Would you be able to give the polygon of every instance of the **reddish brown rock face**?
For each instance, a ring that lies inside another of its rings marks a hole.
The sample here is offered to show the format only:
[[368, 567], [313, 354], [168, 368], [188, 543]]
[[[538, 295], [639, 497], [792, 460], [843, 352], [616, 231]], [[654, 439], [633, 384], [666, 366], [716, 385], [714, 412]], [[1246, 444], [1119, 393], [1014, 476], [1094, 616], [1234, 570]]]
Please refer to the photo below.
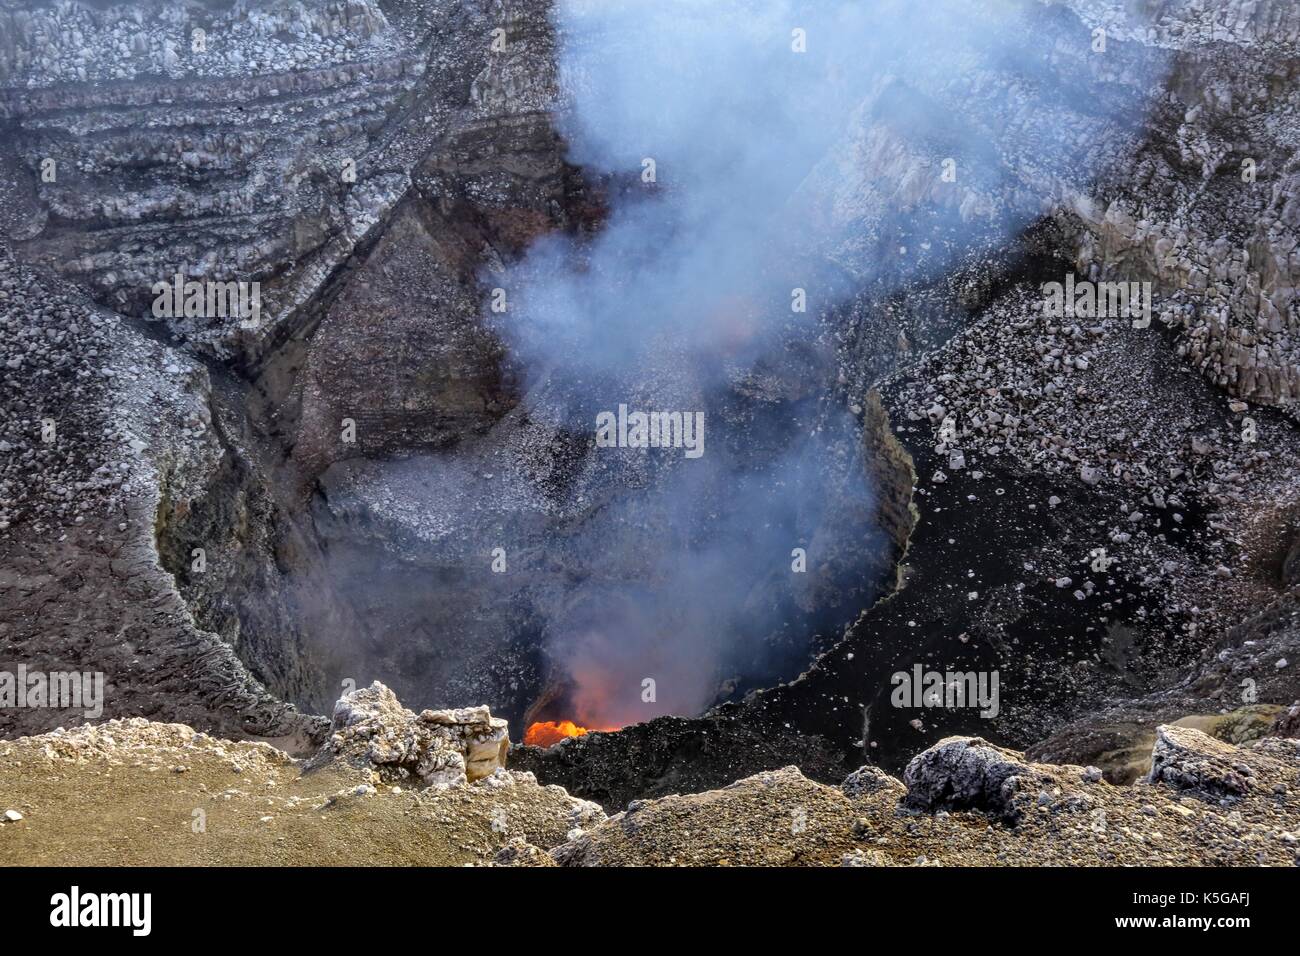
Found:
[[[306, 351], [301, 383], [302, 416], [293, 451], [306, 481], [322, 472], [333, 461], [358, 455], [373, 458], [443, 447], [485, 431], [517, 403], [505, 348], [483, 322], [484, 303], [480, 272], [501, 258], [517, 254], [542, 232], [575, 227], [585, 214], [586, 193], [577, 172], [563, 162], [563, 146], [541, 114], [472, 126], [458, 133], [416, 171], [413, 190], [402, 200], [378, 241], [348, 270], [330, 297]], [[357, 422], [357, 442], [351, 447], [340, 440], [341, 422], [348, 417]]]

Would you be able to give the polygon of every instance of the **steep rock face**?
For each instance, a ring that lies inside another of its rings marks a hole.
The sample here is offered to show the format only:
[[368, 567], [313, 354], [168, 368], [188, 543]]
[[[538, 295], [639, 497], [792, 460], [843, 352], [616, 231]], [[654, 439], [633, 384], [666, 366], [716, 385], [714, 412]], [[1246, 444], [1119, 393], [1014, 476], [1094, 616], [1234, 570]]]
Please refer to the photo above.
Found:
[[[202, 357], [249, 363], [259, 378], [252, 390], [214, 365], [214, 382], [166, 347], [145, 363], [195, 377], [194, 395], [177, 408], [203, 453], [178, 455], [159, 472], [159, 483], [96, 457], [62, 476], [64, 447], [40, 442], [41, 406], [60, 419], [61, 439], [81, 427], [66, 416], [122, 394], [102, 386], [114, 374], [103, 342], [68, 361], [69, 336], [96, 337], [52, 312], [49, 330], [23, 319], [19, 286], [5, 293], [6, 318], [23, 325], [9, 368], [25, 388], [49, 385], [22, 347], [32, 347], [76, 386], [68, 396], [31, 397], [5, 428], [27, 474], [39, 467], [57, 492], [38, 504], [62, 521], [87, 520], [84, 490], [114, 487], [129, 475], [138, 491], [157, 496], [158, 582], [173, 573], [189, 607], [283, 697], [323, 708], [333, 697], [333, 678], [363, 673], [319, 646], [310, 660], [298, 646], [304, 630], [330, 635], [360, 632], [354, 608], [334, 601], [312, 530], [296, 518], [300, 491], [336, 458], [444, 446], [492, 423], [512, 404], [496, 341], [479, 327], [478, 269], [518, 250], [538, 232], [593, 215], [549, 125], [552, 59], [545, 4], [487, 1], [436, 9], [411, 4], [327, 3], [60, 5], [2, 12], [14, 29], [0, 45], [0, 115], [7, 131], [0, 213], [23, 258], [82, 281], [119, 312], [150, 322], [151, 285], [175, 273], [262, 282], [262, 324], [245, 329], [236, 318], [179, 315], [163, 321], [160, 333]], [[0, 531], [30, 517], [27, 489], [14, 474], [0, 499]], [[357, 445], [339, 440], [343, 417], [357, 420]], [[490, 46], [497, 25], [509, 31], [504, 51]], [[196, 28], [204, 31], [207, 52], [189, 43]], [[285, 447], [294, 449], [287, 475], [279, 470]], [[382, 222], [383, 237], [358, 246]]]
[[[226, 454], [212, 427], [208, 375], [202, 366], [146, 338], [118, 316], [96, 308], [68, 284], [33, 274], [0, 245], [0, 324], [13, 332], [0, 337], [0, 448], [0, 544], [1, 668], [11, 674], [20, 663], [32, 673], [99, 673], [103, 680], [102, 712], [89, 718], [146, 715], [186, 721], [231, 736], [248, 735], [275, 738], [290, 749], [306, 748], [324, 721], [304, 716], [265, 691], [226, 642], [200, 626], [161, 564], [154, 523], [205, 494]], [[0, 709], [0, 733], [9, 736], [82, 723], [89, 708], [15, 706]], [[232, 556], [214, 550], [203, 558], [217, 568]]]
[[325, 629], [336, 632], [357, 628], [349, 609], [335, 600], [319, 573], [318, 547], [282, 503], [259, 464], [258, 448], [237, 405], [231, 406], [231, 381], [221, 375], [205, 395], [210, 429], [219, 453], [203, 472], [176, 469], [164, 486], [153, 528], [161, 569], [174, 576], [175, 585], [198, 622], [221, 637], [274, 693], [313, 712], [325, 711], [337, 693], [337, 683], [325, 683], [328, 659], [309, 655], [303, 647], [304, 635]]
[[[430, 548], [420, 533], [466, 495], [483, 493], [482, 477], [519, 467], [546, 473], [563, 467], [548, 459], [550, 435], [541, 435], [517, 409], [518, 385], [502, 345], [481, 319], [492, 286], [490, 274], [544, 231], [582, 229], [601, 216], [599, 193], [564, 161], [564, 145], [552, 128], [549, 109], [555, 106], [554, 45], [546, 3], [528, 1], [459, 4], [438, 22], [416, 122], [431, 125], [433, 145], [412, 170], [411, 186], [377, 235], [326, 285], [310, 320], [259, 367], [252, 415], [259, 428], [291, 451], [279, 478], [287, 497], [298, 503], [311, 498], [310, 522], [330, 555], [324, 568], [359, 626], [318, 628], [318, 648], [332, 676], [381, 674], [406, 697], [457, 705], [487, 698], [507, 707], [531, 638], [524, 606], [507, 626], [488, 636], [454, 616], [498, 596], [501, 577], [478, 580], [464, 573], [464, 553], [494, 534], [492, 514], [518, 505], [506, 496], [486, 495], [473, 528], [435, 529], [435, 539], [452, 553]], [[437, 466], [388, 460], [452, 451], [443, 474]], [[496, 29], [504, 30], [501, 49], [491, 43]], [[512, 463], [498, 460], [513, 451], [522, 457]], [[539, 513], [524, 519], [540, 527]], [[516, 554], [528, 548], [516, 538]]]
[[[377, 240], [333, 287], [305, 355], [298, 390], [301, 412], [293, 442], [294, 460], [308, 480], [342, 457], [376, 458], [443, 447], [486, 430], [515, 404], [500, 342], [481, 323], [486, 294], [479, 272], [521, 252], [540, 232], [575, 227], [594, 214], [578, 173], [564, 163], [564, 146], [551, 127], [548, 109], [555, 104], [554, 43], [544, 4], [533, 1], [465, 8], [438, 41], [447, 44], [424, 83], [440, 100], [437, 144], [411, 175], [412, 186]], [[495, 51], [488, 42], [494, 29], [504, 29], [504, 51]], [[355, 421], [355, 439], [343, 441], [343, 419]]]
[[[1294, 4], [1234, 1], [1222, 4], [1179, 2], [1147, 3], [1146, 41], [1172, 50], [1171, 75], [1153, 106], [1167, 134], [1132, 154], [1128, 175], [1118, 175], [1101, 192], [1076, 206], [1081, 226], [1076, 261], [1078, 271], [1093, 278], [1153, 282], [1160, 297], [1160, 320], [1175, 331], [1178, 355], [1232, 396], [1264, 405], [1291, 406], [1300, 394], [1300, 356], [1295, 349], [1300, 262], [1296, 234], [1300, 221], [1300, 131], [1293, 119], [1300, 105], [1300, 56], [1294, 39], [1300, 34], [1300, 11]], [[1081, 3], [1097, 24], [1112, 24], [1119, 36], [1142, 35], [1140, 30]]]
[[[183, 457], [163, 470], [156, 524], [161, 577], [171, 572], [191, 609], [283, 697], [323, 708], [333, 699], [334, 677], [359, 673], [319, 646], [311, 659], [298, 646], [302, 632], [358, 633], [354, 609], [333, 599], [311, 528], [297, 520], [298, 492], [336, 457], [441, 446], [494, 420], [509, 404], [495, 341], [478, 327], [477, 269], [485, 262], [559, 222], [572, 181], [545, 113], [550, 30], [542, 6], [490, 1], [436, 9], [410, 4], [332, 3], [61, 5], [3, 12], [15, 29], [5, 37], [0, 115], [6, 124], [4, 228], [17, 241], [20, 257], [87, 283], [98, 298], [128, 316], [151, 321], [152, 283], [181, 274], [262, 282], [262, 323], [246, 329], [236, 317], [178, 316], [163, 320], [159, 331], [194, 354], [252, 365], [259, 378], [253, 390], [223, 372], [198, 386], [194, 430], [203, 434], [204, 455]], [[60, 449], [39, 442], [40, 418], [14, 420], [27, 453], [51, 475]], [[91, 349], [76, 388], [98, 393], [105, 353]], [[122, 474], [95, 460], [77, 482], [116, 483]], [[385, 233], [336, 280], [337, 270], [381, 222]], [[0, 522], [24, 516], [16, 483], [0, 509]], [[339, 440], [343, 417], [359, 421], [357, 446]], [[190, 362], [163, 348], [155, 365], [190, 369]], [[511, 30], [506, 52], [489, 48], [496, 25]], [[58, 507], [72, 520], [78, 503], [70, 490]], [[405, 201], [412, 171], [439, 142]], [[286, 446], [295, 449], [288, 475], [277, 472]], [[194, 29], [203, 29], [207, 52], [191, 44]], [[5, 303], [19, 319], [17, 295]]]
[[9, 186], [36, 192], [39, 204], [10, 228], [23, 257], [88, 284], [100, 300], [121, 312], [154, 321], [154, 285], [176, 275], [262, 284], [260, 316], [177, 315], [163, 318], [169, 334], [212, 356], [255, 355], [278, 336], [280, 322], [300, 305], [402, 193], [407, 179], [381, 131], [425, 70], [420, 50], [368, 0], [311, 5], [280, 3], [213, 5], [153, 3], [103, 8], [75, 3], [6, 13], [13, 28], [0, 115], [19, 166]]

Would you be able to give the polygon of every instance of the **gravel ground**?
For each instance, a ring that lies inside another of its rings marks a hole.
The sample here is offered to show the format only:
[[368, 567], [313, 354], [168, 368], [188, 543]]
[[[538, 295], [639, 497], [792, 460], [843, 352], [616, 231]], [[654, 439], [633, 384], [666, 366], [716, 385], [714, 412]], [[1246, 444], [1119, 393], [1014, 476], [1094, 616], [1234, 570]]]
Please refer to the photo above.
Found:
[[719, 790], [635, 802], [608, 819], [593, 805], [572, 799], [559, 787], [540, 787], [531, 774], [500, 769], [475, 783], [411, 790], [385, 782], [377, 768], [338, 759], [302, 763], [265, 744], [220, 740], [179, 725], [132, 719], [0, 743], [0, 859], [4, 865], [239, 865], [680, 865], [684, 866], [1105, 865], [1292, 865], [1300, 862], [1300, 741], [1271, 737], [1238, 747], [1185, 727], [1161, 727], [1154, 748], [1151, 778], [1125, 788], [1106, 784], [1097, 768], [1027, 763], [1022, 755], [974, 738], [950, 738], [912, 759], [902, 781], [866, 766], [835, 787], [808, 780], [794, 766], [754, 775]]
[[461, 865], [490, 861], [507, 840], [519, 836], [548, 846], [562, 841], [572, 827], [575, 802], [558, 788], [539, 787], [529, 775], [500, 773], [470, 786], [418, 792], [385, 784], [369, 770], [355, 770], [340, 760], [304, 776], [301, 764], [266, 744], [226, 741], [200, 734], [186, 726], [132, 719], [0, 743], [0, 815], [12, 808], [22, 820], [0, 823], [0, 862], [4, 865]]

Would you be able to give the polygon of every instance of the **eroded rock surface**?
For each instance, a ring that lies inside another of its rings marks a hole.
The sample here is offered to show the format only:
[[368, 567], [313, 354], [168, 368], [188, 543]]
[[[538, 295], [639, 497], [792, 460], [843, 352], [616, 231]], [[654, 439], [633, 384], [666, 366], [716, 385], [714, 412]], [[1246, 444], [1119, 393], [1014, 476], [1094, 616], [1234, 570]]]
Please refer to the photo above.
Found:
[[1157, 731], [1149, 780], [1153, 783], [1164, 783], [1174, 788], [1213, 799], [1239, 797], [1261, 787], [1269, 794], [1277, 792], [1274, 788], [1285, 778], [1288, 768], [1285, 762], [1276, 762], [1276, 757], [1293, 758], [1298, 745], [1293, 741], [1261, 740], [1244, 753], [1239, 749], [1193, 730], [1171, 726], [1161, 726]]
[[1300, 10], [1292, 3], [1233, 0], [1223, 3], [1165, 2], [1145, 5], [1150, 19], [1140, 28], [1103, 4], [1075, 3], [1091, 19], [1131, 38], [1144, 27], [1155, 43], [1172, 52], [1168, 99], [1157, 107], [1157, 122], [1167, 133], [1134, 155], [1131, 175], [1114, 179], [1089, 201], [1074, 207], [1081, 222], [1076, 267], [1088, 276], [1153, 282], [1162, 296], [1161, 320], [1176, 331], [1178, 355], [1230, 395], [1263, 405], [1292, 406], [1300, 393], [1300, 357], [1295, 348], [1300, 267], [1295, 230], [1300, 223], [1300, 138], [1292, 118], [1300, 105], [1300, 55], [1294, 39], [1300, 32]]
[[[287, 740], [305, 750], [325, 721], [304, 715], [267, 692], [239, 658], [234, 645], [198, 624], [171, 576], [161, 565], [156, 528], [206, 494], [225, 457], [210, 408], [211, 377], [201, 364], [142, 335], [128, 320], [94, 305], [75, 287], [25, 266], [0, 242], [0, 507], [0, 668], [12, 672], [20, 662], [35, 672], [100, 672], [105, 686], [102, 717], [150, 716], [190, 722], [227, 735], [245, 734]], [[0, 732], [9, 737], [85, 721], [85, 710], [8, 707], [0, 709]], [[207, 541], [215, 574], [229, 558]], [[271, 672], [287, 656], [283, 647], [265, 658]], [[186, 548], [186, 566], [198, 559]]]
[[903, 778], [907, 789], [906, 804], [924, 810], [976, 809], [1000, 815], [1013, 821], [1022, 817], [1026, 795], [1032, 800], [1043, 787], [1054, 782], [1051, 778], [1026, 766], [1022, 755], [993, 745], [978, 738], [954, 738], [942, 742], [919, 755], [908, 764]]
[[331, 726], [331, 737], [308, 765], [314, 767], [333, 760], [343, 760], [354, 767], [374, 770], [382, 781], [426, 787], [449, 787], [486, 778], [504, 766], [509, 744], [506, 721], [492, 717], [487, 706], [449, 710], [424, 710], [418, 715], [402, 707], [393, 692], [377, 681], [369, 687], [348, 692], [335, 705]]

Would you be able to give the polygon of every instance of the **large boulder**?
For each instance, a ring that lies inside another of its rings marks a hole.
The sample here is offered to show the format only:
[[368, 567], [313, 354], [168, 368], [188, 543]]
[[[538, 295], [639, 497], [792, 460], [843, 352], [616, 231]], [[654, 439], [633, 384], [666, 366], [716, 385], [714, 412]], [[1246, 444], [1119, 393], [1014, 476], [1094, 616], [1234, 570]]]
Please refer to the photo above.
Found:
[[339, 759], [354, 767], [373, 770], [382, 780], [423, 787], [450, 787], [481, 779], [504, 767], [509, 744], [507, 721], [492, 717], [487, 706], [445, 710], [425, 710], [418, 715], [402, 706], [391, 689], [377, 681], [368, 687], [349, 692], [334, 705], [330, 739], [308, 763], [309, 770]]
[[940, 810], [976, 810], [996, 815], [1010, 822], [1017, 822], [1023, 814], [1027, 801], [1032, 802], [1043, 789], [1057, 786], [1057, 780], [1040, 766], [1026, 763], [1023, 754], [996, 746], [980, 738], [950, 737], [911, 759], [904, 773], [907, 795], [903, 804], [911, 809], [932, 812]]
[[1211, 798], [1241, 797], [1249, 791], [1257, 772], [1245, 758], [1245, 751], [1193, 729], [1171, 725], [1157, 727], [1148, 782], [1166, 784], [1180, 790]]

